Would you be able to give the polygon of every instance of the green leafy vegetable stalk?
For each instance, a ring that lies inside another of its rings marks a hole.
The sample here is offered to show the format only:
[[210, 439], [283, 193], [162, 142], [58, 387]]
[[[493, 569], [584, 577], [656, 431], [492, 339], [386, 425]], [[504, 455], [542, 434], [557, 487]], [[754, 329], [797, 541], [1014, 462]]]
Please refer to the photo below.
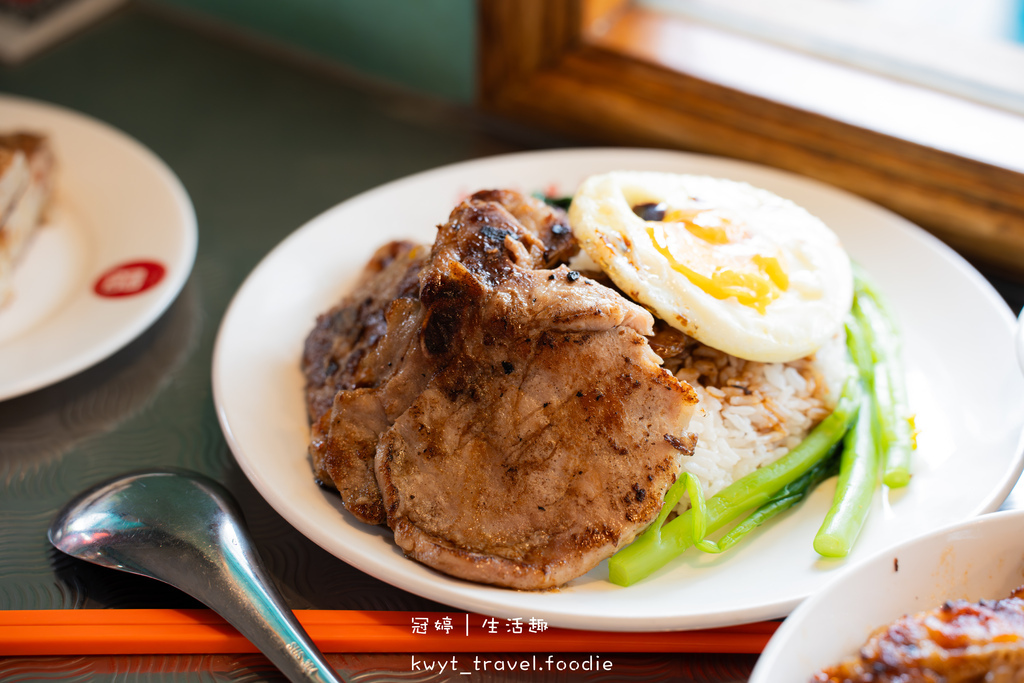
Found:
[[876, 421], [871, 391], [861, 391], [855, 424], [844, 437], [839, 471], [833, 503], [813, 542], [814, 549], [823, 556], [835, 558], [844, 557], [849, 553], [866, 520], [875, 491], [878, 487], [879, 451], [876, 436]]
[[670, 488], [659, 518], [630, 545], [609, 559], [610, 581], [626, 587], [646, 577], [704, 538], [704, 534], [715, 532], [747, 512], [758, 509], [772, 501], [781, 491], [801, 478], [828, 455], [846, 432], [855, 414], [857, 383], [848, 381], [833, 412], [814, 428], [800, 444], [774, 463], [761, 468], [738, 480], [708, 500], [699, 515], [694, 507], [666, 523], [667, 516], [679, 500], [689, 480], [684, 475]]
[[855, 273], [855, 303], [853, 314], [862, 326], [872, 353], [873, 371], [873, 384], [879, 432], [880, 447], [884, 455], [884, 483], [891, 488], [903, 487], [908, 484], [912, 475], [910, 465], [912, 453], [916, 446], [913, 414], [909, 409], [904, 368], [902, 362], [902, 340], [891, 309], [879, 290], [863, 270], [856, 268]]

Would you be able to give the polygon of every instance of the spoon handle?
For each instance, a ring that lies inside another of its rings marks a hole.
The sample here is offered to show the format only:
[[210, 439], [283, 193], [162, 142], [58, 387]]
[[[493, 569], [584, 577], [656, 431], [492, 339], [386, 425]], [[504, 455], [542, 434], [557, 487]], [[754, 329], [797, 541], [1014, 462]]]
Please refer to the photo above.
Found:
[[[206, 527], [193, 527], [194, 533], [182, 531], [189, 525], [177, 524], [174, 537], [166, 539], [173, 543], [177, 552], [161, 553], [161, 561], [146, 561], [146, 570], [150, 575], [183, 589], [221, 615], [260, 650], [293, 682], [339, 683], [339, 679], [298, 622], [269, 576], [246, 528], [241, 522], [242, 514], [231, 495], [218, 484], [205, 478], [193, 477], [187, 481], [193, 486], [179, 493], [175, 510], [183, 514], [199, 512]], [[169, 506], [165, 504], [161, 511], [167, 515]]]
[[220, 527], [222, 535], [218, 550], [223, 554], [225, 561], [212, 569], [208, 582], [199, 582], [189, 589], [192, 595], [221, 615], [249, 640], [282, 671], [289, 680], [295, 682], [338, 683], [340, 680], [306, 633], [284, 601], [265, 569], [244, 528], [230, 525], [225, 521]]

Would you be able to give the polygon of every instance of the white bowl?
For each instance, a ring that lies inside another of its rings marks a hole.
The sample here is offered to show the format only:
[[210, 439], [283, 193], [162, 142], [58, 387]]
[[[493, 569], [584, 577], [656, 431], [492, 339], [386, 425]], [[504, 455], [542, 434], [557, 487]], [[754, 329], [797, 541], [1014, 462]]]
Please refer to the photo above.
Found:
[[855, 654], [871, 632], [903, 615], [931, 609], [950, 599], [1002, 599], [1024, 583], [1024, 509], [987, 514], [931, 533], [896, 546], [850, 568], [792, 612], [772, 638], [756, 664], [749, 683], [776, 683], [780, 681], [808, 681], [815, 672]]

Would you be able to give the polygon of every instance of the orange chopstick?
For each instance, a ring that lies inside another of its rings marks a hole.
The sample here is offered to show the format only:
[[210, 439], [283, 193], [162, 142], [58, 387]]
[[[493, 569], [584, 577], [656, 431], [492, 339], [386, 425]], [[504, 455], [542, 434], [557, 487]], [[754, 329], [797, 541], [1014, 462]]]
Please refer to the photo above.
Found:
[[[326, 653], [545, 652], [760, 653], [780, 622], [765, 622], [703, 630], [663, 632], [620, 632], [586, 631], [547, 627], [542, 622], [496, 619], [477, 614], [340, 610], [295, 610], [295, 614], [314, 642]], [[211, 610], [142, 609], [78, 610], [0, 610], [0, 656], [171, 654], [216, 654], [257, 652], [253, 645]]]

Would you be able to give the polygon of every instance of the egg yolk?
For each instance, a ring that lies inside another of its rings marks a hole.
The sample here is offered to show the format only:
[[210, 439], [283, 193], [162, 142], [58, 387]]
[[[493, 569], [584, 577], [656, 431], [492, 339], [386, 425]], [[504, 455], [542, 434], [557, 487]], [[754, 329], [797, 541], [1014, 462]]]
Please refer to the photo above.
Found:
[[647, 221], [647, 232], [655, 249], [668, 261], [672, 268], [710, 295], [720, 300], [735, 297], [739, 303], [750, 307], [764, 315], [768, 305], [789, 288], [788, 274], [779, 256], [763, 252], [778, 250], [754, 243], [754, 238], [739, 225], [713, 211], [674, 209], [666, 212], [662, 221]]

